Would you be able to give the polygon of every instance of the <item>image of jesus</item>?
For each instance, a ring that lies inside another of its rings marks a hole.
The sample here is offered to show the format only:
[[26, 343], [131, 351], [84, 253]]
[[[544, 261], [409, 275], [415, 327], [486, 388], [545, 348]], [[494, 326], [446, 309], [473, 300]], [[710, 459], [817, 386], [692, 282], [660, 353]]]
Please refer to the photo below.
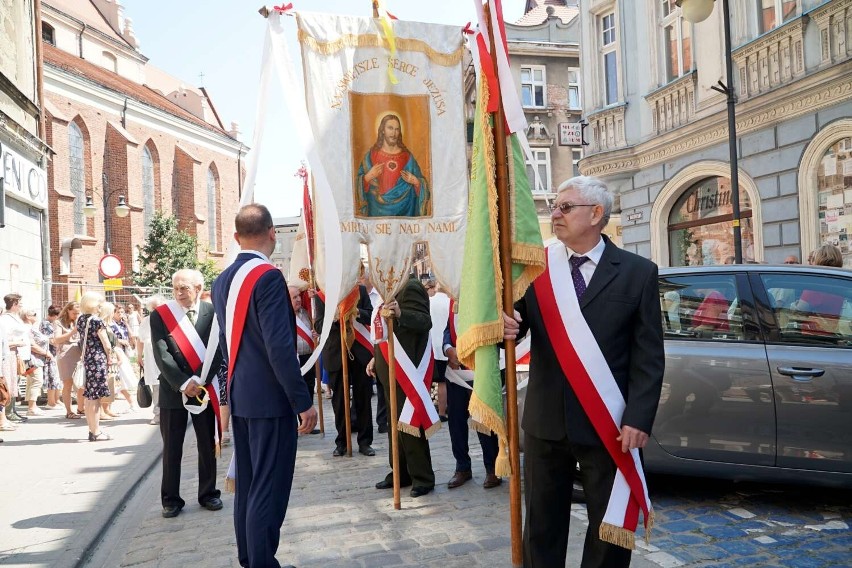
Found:
[[376, 142], [363, 158], [358, 170], [358, 214], [373, 217], [416, 217], [428, 215], [430, 194], [429, 185], [417, 161], [403, 142], [403, 134], [399, 117], [393, 114], [388, 114], [381, 119], [378, 129]]

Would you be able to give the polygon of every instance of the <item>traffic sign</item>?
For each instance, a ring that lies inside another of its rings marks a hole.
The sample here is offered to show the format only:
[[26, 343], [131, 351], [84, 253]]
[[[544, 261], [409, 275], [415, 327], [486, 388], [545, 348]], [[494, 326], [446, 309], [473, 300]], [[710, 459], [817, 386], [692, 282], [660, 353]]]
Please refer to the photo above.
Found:
[[119, 278], [112, 278], [110, 279], [105, 279], [103, 282], [105, 292], [121, 290], [123, 286], [123, 280]]
[[120, 259], [116, 255], [110, 254], [106, 254], [100, 259], [98, 267], [100, 272], [104, 278], [110, 279], [119, 276], [123, 271], [123, 265]]

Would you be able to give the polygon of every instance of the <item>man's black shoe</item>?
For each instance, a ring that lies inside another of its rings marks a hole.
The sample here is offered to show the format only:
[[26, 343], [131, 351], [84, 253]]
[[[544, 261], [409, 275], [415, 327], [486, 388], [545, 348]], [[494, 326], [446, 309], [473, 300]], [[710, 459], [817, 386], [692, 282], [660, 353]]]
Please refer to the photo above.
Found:
[[172, 505], [172, 506], [163, 506], [162, 516], [165, 518], [173, 518], [178, 516], [181, 511], [181, 506]]
[[347, 448], [338, 446], [339, 447], [336, 447], [332, 454], [335, 457], [341, 457], [345, 455], [346, 455], [346, 449]]
[[387, 433], [389, 429], [387, 425], [385, 424], [383, 424], [378, 426], [378, 433], [383, 434]]
[[410, 495], [413, 498], [417, 498], [428, 494], [433, 491], [434, 487], [428, 487], [416, 486], [411, 488]]
[[[393, 484], [392, 480], [385, 479], [375, 484], [376, 489], [393, 489]], [[400, 487], [407, 487], [411, 485], [410, 481], [406, 483], [401, 481]]]
[[219, 497], [213, 497], [202, 503], [202, 507], [206, 509], [211, 511], [215, 511], [219, 510], [223, 508], [223, 503]]
[[320, 434], [321, 432], [319, 428], [315, 428], [309, 433], [313, 435]]
[[374, 449], [369, 445], [363, 445], [359, 447], [359, 451], [362, 455], [369, 456], [371, 457], [376, 455], [376, 453]]

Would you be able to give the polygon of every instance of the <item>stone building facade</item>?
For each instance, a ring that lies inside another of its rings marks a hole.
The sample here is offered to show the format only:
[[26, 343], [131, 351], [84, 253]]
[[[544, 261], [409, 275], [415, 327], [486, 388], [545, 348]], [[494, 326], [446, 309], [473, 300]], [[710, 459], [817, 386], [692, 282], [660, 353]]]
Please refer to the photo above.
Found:
[[47, 293], [42, 284], [45, 277], [49, 277], [47, 227], [47, 209], [48, 203], [46, 169], [51, 153], [44, 140], [40, 94], [41, 82], [38, 65], [38, 21], [39, 8], [37, 0], [0, 0], [0, 115], [0, 297], [12, 292], [21, 293], [25, 306], [38, 309], [44, 301]]
[[[729, 150], [725, 96], [710, 88], [726, 78], [722, 13], [719, 1], [709, 19], [694, 25], [685, 22], [674, 0], [581, 0], [585, 119], [591, 144], [580, 164], [583, 173], [603, 177], [620, 193], [624, 246], [663, 265], [721, 264], [733, 254]], [[730, 3], [741, 208], [744, 260], [778, 263], [791, 254], [802, 258], [825, 241], [838, 245], [844, 254], [845, 266], [852, 267], [852, 253], [847, 236], [852, 227], [852, 0], [746, 0]]]
[[[130, 20], [117, 0], [55, 1], [45, 5], [42, 29], [45, 75], [46, 138], [56, 154], [48, 169], [50, 218], [51, 268], [55, 301], [69, 299], [80, 284], [91, 284], [103, 280], [97, 269], [99, 259], [107, 250], [119, 257], [125, 270], [120, 276], [128, 283], [155, 211], [178, 218], [180, 228], [199, 238], [199, 256], [223, 262], [242, 188], [246, 147], [238, 140], [236, 124], [226, 131], [205, 89], [190, 88], [152, 65], [139, 51]], [[118, 217], [115, 208], [123, 200], [130, 209], [127, 217]], [[85, 215], [88, 198], [95, 207], [94, 217]], [[108, 222], [110, 239], [105, 241]]]

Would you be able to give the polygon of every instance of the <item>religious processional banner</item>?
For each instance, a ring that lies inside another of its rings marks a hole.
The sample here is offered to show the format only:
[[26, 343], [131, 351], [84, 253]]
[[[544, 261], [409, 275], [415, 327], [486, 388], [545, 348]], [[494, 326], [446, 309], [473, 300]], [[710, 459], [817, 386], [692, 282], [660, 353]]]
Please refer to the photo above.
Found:
[[[342, 237], [342, 252], [327, 248], [322, 216], [317, 217], [315, 274], [320, 288], [326, 288], [326, 255], [339, 254], [343, 264], [342, 291], [355, 286], [360, 266], [360, 244], [366, 244], [374, 286], [385, 299], [393, 296], [408, 276], [415, 242], [427, 242], [435, 276], [455, 297], [459, 292], [467, 208], [467, 167], [462, 78], [462, 29], [457, 27], [403, 21], [298, 12], [296, 16], [304, 70], [305, 92], [309, 118], [316, 140], [318, 153], [333, 193]], [[314, 206], [319, 210], [328, 205], [319, 200]]]

